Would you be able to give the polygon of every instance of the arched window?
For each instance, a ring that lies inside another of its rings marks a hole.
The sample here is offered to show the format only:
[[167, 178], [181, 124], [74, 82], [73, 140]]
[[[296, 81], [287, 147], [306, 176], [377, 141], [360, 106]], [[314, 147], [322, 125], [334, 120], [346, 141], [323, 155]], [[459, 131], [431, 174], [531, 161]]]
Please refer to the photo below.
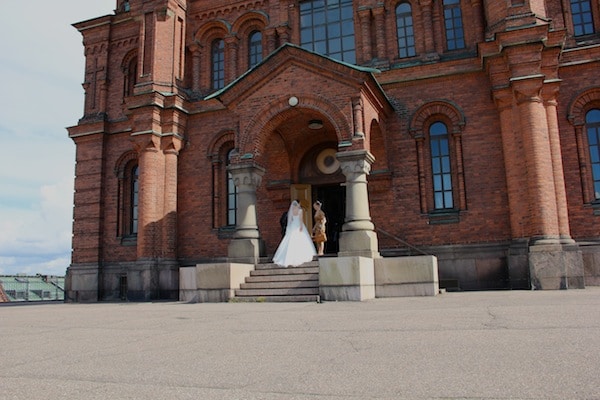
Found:
[[121, 157], [115, 168], [115, 172], [118, 178], [118, 209], [117, 236], [122, 238], [122, 243], [135, 243], [138, 232], [139, 198], [139, 169], [135, 153], [133, 152], [128, 152]]
[[129, 61], [124, 68], [124, 97], [132, 96], [134, 92], [134, 88], [137, 82], [137, 55], [133, 55]]
[[574, 32], [574, 36], [581, 36], [590, 34], [594, 33], [593, 17], [590, 0], [570, 0], [572, 20]]
[[139, 200], [139, 168], [137, 164], [131, 169], [130, 184], [130, 198], [129, 211], [130, 217], [129, 228], [129, 234], [134, 235], [138, 233], [138, 222]]
[[248, 42], [248, 58], [249, 58], [248, 62], [249, 68], [252, 68], [262, 61], [262, 33], [258, 31], [255, 31], [250, 34]]
[[223, 39], [217, 39], [212, 42], [211, 49], [211, 66], [212, 88], [215, 89], [220, 89], [224, 87], [225, 77], [225, 47]]
[[588, 142], [592, 171], [593, 187], [594, 199], [599, 202], [600, 198], [600, 109], [592, 109], [586, 113], [586, 127]]
[[411, 5], [408, 3], [401, 3], [396, 8], [397, 35], [399, 56], [401, 58], [412, 57], [416, 55], [413, 22]]
[[451, 161], [450, 153], [448, 131], [445, 124], [441, 122], [435, 122], [429, 128], [429, 132], [433, 183], [434, 205], [435, 210], [439, 210], [454, 209], [452, 182]]
[[[237, 190], [231, 173], [226, 169], [227, 179], [226, 177], [227, 185], [227, 226], [236, 226], [237, 197]], [[233, 154], [234, 154], [234, 149], [231, 149], [227, 154], [227, 160], [226, 164], [229, 165]]]
[[417, 149], [417, 156], [420, 161], [418, 178], [420, 190], [420, 202], [421, 212], [429, 215], [429, 224], [453, 223], [458, 222], [461, 211], [467, 209], [467, 200], [465, 188], [463, 156], [462, 135], [465, 125], [464, 113], [457, 105], [446, 101], [435, 101], [422, 105], [412, 117], [409, 130], [416, 141]]
[[447, 50], [452, 50], [463, 49], [465, 46], [465, 40], [463, 27], [462, 14], [460, 6], [460, 0], [444, 0], [443, 3], [444, 18], [446, 41]]

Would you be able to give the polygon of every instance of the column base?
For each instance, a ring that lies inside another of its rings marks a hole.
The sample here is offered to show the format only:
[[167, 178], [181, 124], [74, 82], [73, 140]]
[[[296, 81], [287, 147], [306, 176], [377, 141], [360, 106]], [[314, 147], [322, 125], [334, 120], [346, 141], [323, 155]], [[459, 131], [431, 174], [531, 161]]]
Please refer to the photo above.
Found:
[[558, 244], [550, 245], [539, 245], [537, 244], [529, 247], [528, 260], [531, 288], [537, 290], [580, 289], [585, 288], [584, 279], [584, 270], [582, 253], [577, 245], [562, 245]]
[[371, 230], [359, 230], [355, 231], [343, 231], [340, 233], [338, 257], [358, 257], [379, 258], [380, 254], [378, 250], [378, 243], [377, 234]]
[[235, 238], [231, 240], [228, 249], [228, 258], [230, 262], [240, 263], [257, 264], [262, 254], [264, 254], [264, 242], [262, 239], [254, 238]]

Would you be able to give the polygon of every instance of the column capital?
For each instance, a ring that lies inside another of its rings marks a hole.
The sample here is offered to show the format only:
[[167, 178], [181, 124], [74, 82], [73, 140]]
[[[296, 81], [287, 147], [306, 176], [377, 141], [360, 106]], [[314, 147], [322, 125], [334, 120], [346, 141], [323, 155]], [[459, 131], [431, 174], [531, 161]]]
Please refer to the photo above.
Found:
[[227, 167], [228, 171], [232, 174], [235, 186], [240, 188], [244, 186], [249, 187], [255, 189], [259, 186], [265, 173], [265, 169], [257, 165], [253, 164], [232, 164]]
[[336, 153], [336, 157], [340, 162], [343, 174], [349, 179], [355, 178], [355, 177], [370, 173], [371, 166], [375, 160], [375, 158], [368, 150], [355, 150], [351, 151], [341, 152]]
[[517, 102], [519, 104], [526, 102], [541, 102], [541, 92], [544, 81], [544, 75], [532, 75], [532, 76], [513, 78], [511, 80], [511, 85], [514, 91]]

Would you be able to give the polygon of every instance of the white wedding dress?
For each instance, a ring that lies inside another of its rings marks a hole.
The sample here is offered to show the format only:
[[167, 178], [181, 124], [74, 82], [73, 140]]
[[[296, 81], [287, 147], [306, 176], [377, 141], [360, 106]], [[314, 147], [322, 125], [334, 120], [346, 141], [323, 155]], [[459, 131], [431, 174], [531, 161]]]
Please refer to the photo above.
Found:
[[285, 235], [278, 247], [273, 258], [273, 262], [278, 265], [285, 267], [292, 266], [297, 266], [313, 260], [313, 258], [317, 253], [306, 227], [301, 219], [302, 213], [298, 215], [293, 215], [289, 220]]

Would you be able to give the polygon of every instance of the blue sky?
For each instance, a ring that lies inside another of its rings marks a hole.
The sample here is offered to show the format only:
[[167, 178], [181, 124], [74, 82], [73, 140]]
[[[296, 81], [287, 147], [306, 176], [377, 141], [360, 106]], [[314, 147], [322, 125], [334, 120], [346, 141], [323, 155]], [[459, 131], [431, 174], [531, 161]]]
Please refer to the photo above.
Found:
[[0, 109], [0, 137], [3, 149], [0, 159], [0, 275], [22, 273], [63, 275], [70, 262], [75, 145], [67, 135], [66, 127], [76, 125], [83, 112], [83, 96], [84, 58], [81, 34], [70, 24], [104, 15], [113, 13], [117, 0], [36, 0], [4, 2], [0, 16], [0, 75], [2, 79], [3, 99]]

